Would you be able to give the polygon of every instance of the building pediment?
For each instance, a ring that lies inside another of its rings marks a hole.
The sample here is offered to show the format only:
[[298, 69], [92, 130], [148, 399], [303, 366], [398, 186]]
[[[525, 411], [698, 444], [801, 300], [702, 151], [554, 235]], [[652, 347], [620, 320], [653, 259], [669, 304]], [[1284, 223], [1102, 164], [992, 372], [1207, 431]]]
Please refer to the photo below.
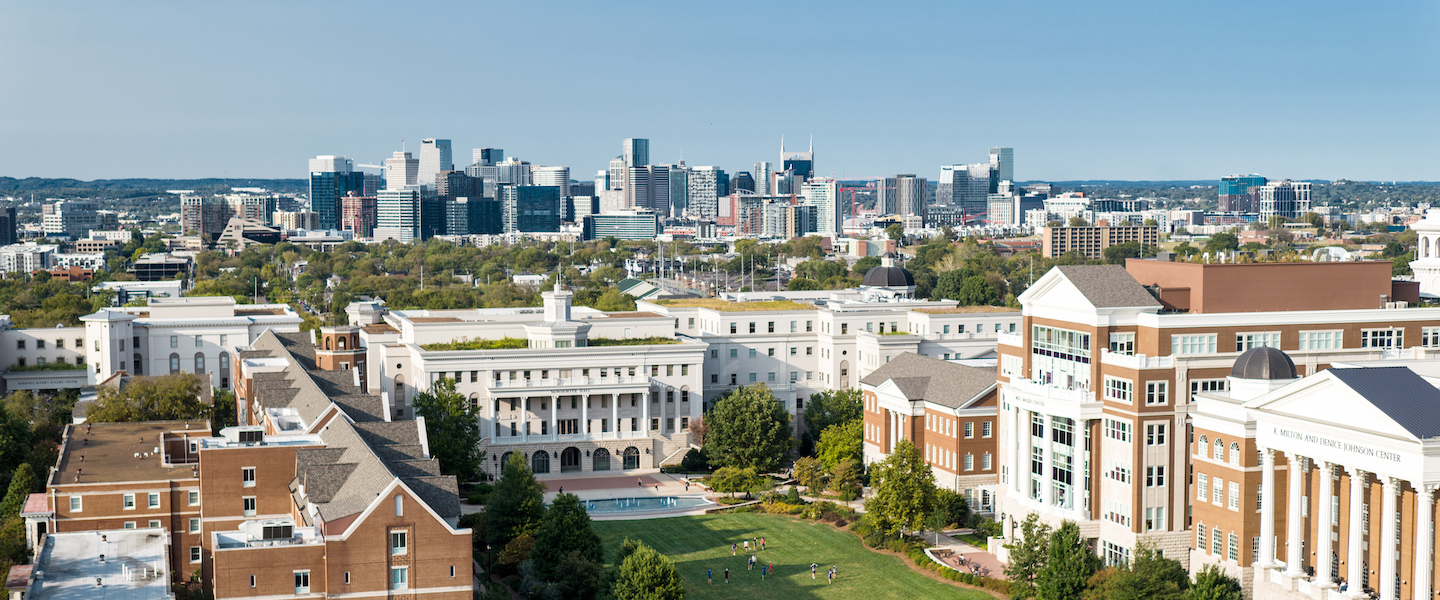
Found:
[[1295, 434], [1288, 429], [1278, 431], [1274, 429], [1288, 423], [1300, 423], [1330, 427], [1340, 430], [1354, 431], [1357, 424], [1363, 424], [1363, 430], [1372, 435], [1401, 440], [1419, 441], [1415, 435], [1359, 392], [1326, 371], [1280, 388], [1245, 403], [1245, 409], [1250, 412], [1263, 431], [1285, 437]]

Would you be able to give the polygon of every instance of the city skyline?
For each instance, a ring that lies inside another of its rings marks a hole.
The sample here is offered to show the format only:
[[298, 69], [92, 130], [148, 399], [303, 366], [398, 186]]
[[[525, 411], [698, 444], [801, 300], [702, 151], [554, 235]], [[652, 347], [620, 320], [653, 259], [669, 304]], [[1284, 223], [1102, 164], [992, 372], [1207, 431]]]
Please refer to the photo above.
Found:
[[[839, 4], [796, 5], [797, 19], [769, 19], [738, 6], [721, 12], [685, 5], [663, 13], [641, 7], [458, 5], [396, 13], [329, 4], [163, 7], [141, 4], [7, 6], [0, 27], [0, 72], [13, 92], [0, 98], [3, 177], [303, 178], [302, 158], [342, 154], [360, 163], [377, 164], [402, 146], [417, 157], [422, 138], [450, 139], [461, 157], [471, 148], [496, 147], [535, 165], [565, 166], [578, 179], [605, 167], [623, 138], [648, 138], [652, 163], [711, 165], [736, 173], [774, 156], [782, 135], [797, 149], [814, 135], [817, 177], [868, 178], [910, 172], [933, 180], [943, 165], [977, 162], [992, 145], [1018, 149], [1017, 180], [1192, 180], [1253, 171], [1298, 179], [1435, 180], [1433, 139], [1440, 130], [1430, 105], [1439, 85], [1424, 60], [1436, 54], [1437, 38], [1423, 29], [1440, 15], [1437, 6], [1411, 2], [1384, 6], [1214, 3], [1176, 8], [1127, 3], [1102, 10], [1054, 4], [1027, 7], [917, 3], [910, 8]], [[749, 70], [745, 88], [775, 90], [773, 94], [735, 94], [726, 82], [707, 90], [675, 85], [672, 77], [615, 78], [658, 57], [675, 63]], [[492, 64], [519, 56], [536, 71], [564, 74], [571, 95], [507, 85]], [[876, 83], [875, 72], [935, 73], [961, 63], [985, 62], [992, 79], [930, 76], [916, 93]], [[377, 94], [355, 94], [371, 73], [404, 73], [417, 87], [403, 101]], [[381, 28], [433, 32], [407, 48], [375, 43], [360, 32]], [[964, 36], [939, 35], [960, 18], [995, 26], [967, 29]], [[614, 52], [633, 35], [645, 35], [642, 52]], [[474, 38], [473, 22], [509, 23]], [[475, 61], [465, 58], [481, 42], [494, 51]], [[1273, 35], [1281, 22], [1291, 34]]]

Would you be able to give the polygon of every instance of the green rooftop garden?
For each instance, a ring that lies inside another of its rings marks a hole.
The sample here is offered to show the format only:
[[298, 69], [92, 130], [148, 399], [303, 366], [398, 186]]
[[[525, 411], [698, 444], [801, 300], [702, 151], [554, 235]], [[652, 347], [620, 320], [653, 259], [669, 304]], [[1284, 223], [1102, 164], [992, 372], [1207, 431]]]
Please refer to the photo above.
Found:
[[717, 298], [690, 298], [686, 299], [660, 300], [654, 302], [661, 306], [681, 308], [693, 307], [708, 308], [724, 312], [769, 311], [814, 309], [814, 305], [786, 300], [732, 302]]
[[457, 341], [423, 344], [422, 348], [427, 351], [489, 350], [516, 349], [529, 348], [529, 339], [506, 337], [498, 340], [474, 339], [463, 338]]
[[675, 344], [681, 343], [671, 337], [655, 337], [619, 339], [607, 338], [589, 338], [587, 344], [590, 347], [619, 346], [646, 345]]
[[36, 364], [19, 366], [14, 364], [7, 370], [11, 372], [36, 371], [57, 371], [84, 370], [87, 366], [83, 364], [57, 363]]

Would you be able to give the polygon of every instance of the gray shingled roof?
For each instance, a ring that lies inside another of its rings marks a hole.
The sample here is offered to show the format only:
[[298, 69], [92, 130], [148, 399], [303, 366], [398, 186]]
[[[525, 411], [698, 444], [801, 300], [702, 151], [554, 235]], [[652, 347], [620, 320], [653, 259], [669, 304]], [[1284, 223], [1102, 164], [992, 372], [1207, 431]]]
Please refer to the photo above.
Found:
[[1097, 308], [1138, 307], [1163, 307], [1161, 303], [1126, 271], [1124, 267], [1117, 265], [1073, 265], [1055, 267], [1073, 285]]
[[269, 357], [286, 359], [287, 367], [280, 373], [257, 375], [255, 389], [263, 407], [295, 409], [305, 422], [315, 423], [333, 403], [345, 415], [331, 419], [319, 434], [327, 447], [297, 450], [295, 484], [305, 485], [306, 503], [315, 507], [324, 520], [330, 521], [360, 512], [370, 505], [383, 488], [399, 478], [442, 517], [454, 517], [460, 514], [455, 477], [440, 475], [438, 460], [424, 457], [417, 421], [384, 422], [380, 398], [353, 386], [353, 374], [345, 371], [327, 371], [314, 369], [314, 347], [307, 334], [278, 334], [268, 330], [255, 341], [246, 358]]
[[861, 383], [872, 386], [880, 386], [890, 379], [910, 401], [921, 400], [954, 408], [960, 408], [996, 385], [996, 371], [991, 368], [981, 368], [962, 365], [907, 352], [895, 357], [862, 379]]
[[1329, 372], [1416, 437], [1422, 439], [1440, 436], [1440, 390], [1407, 367], [1376, 367], [1372, 368], [1331, 368]]

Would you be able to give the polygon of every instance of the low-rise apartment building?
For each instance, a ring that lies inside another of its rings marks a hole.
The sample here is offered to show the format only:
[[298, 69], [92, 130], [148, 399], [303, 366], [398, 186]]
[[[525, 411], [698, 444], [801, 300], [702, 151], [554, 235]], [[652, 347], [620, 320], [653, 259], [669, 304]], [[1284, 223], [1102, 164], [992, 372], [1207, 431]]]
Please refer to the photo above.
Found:
[[1043, 255], [1050, 258], [1057, 258], [1071, 251], [1079, 251], [1087, 258], [1096, 260], [1104, 258], [1104, 250], [1112, 246], [1136, 240], [1143, 245], [1156, 245], [1159, 241], [1159, 226], [1134, 226], [1109, 225], [1105, 226], [1076, 226], [1043, 227], [1042, 241]]
[[867, 465], [886, 459], [899, 439], [911, 441], [929, 464], [938, 486], [963, 493], [976, 513], [992, 513], [994, 505], [997, 468], [995, 427], [998, 413], [997, 388], [994, 368], [963, 365], [906, 352], [897, 356], [862, 379], [864, 418], [862, 441], [864, 461]]

